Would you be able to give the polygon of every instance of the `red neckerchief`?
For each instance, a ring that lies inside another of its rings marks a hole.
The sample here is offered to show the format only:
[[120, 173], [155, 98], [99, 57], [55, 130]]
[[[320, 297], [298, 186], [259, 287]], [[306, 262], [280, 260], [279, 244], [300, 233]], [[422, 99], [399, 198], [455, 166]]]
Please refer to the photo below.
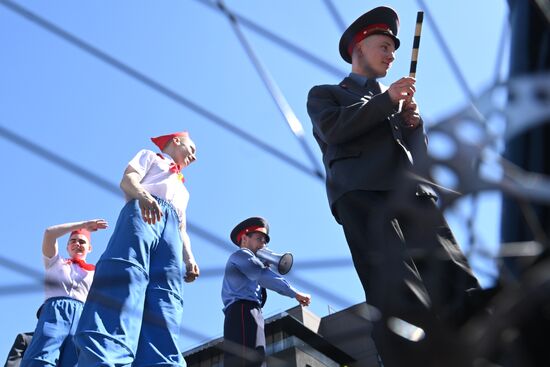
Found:
[[72, 258], [68, 260], [69, 263], [73, 263], [78, 265], [81, 268], [85, 270], [90, 271], [95, 270], [95, 265], [87, 263], [83, 260], [78, 258]]
[[[181, 171], [183, 167], [180, 165], [172, 161], [169, 165], [169, 171], [172, 173], [176, 173], [183, 184], [185, 181], [184, 177], [181, 172]], [[165, 158], [164, 156], [159, 153], [157, 153], [157, 156], [164, 160]]]

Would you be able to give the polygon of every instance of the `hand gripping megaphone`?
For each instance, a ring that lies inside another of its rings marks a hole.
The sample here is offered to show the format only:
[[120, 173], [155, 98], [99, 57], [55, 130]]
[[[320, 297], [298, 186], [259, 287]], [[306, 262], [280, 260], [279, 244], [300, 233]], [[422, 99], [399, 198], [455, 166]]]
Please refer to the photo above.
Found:
[[293, 264], [293, 255], [290, 253], [278, 254], [265, 247], [256, 252], [256, 256], [269, 265], [272, 269], [277, 271], [279, 274], [284, 275], [290, 271]]

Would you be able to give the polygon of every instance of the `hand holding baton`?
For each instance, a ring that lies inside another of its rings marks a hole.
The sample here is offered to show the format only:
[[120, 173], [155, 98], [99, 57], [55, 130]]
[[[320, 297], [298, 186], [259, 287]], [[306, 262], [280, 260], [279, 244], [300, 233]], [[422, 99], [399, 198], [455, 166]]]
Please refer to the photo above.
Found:
[[[412, 53], [410, 67], [409, 77], [416, 78], [416, 70], [418, 57], [418, 53], [423, 20], [423, 11], [418, 11], [417, 13], [415, 33], [413, 43]], [[399, 107], [398, 112], [402, 112], [403, 100], [399, 100]]]

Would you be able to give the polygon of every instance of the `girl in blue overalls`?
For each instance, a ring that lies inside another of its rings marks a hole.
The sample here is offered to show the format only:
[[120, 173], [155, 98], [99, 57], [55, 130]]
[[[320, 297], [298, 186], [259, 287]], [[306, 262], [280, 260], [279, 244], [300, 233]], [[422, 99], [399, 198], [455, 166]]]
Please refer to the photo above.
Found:
[[[44, 234], [42, 249], [45, 268], [45, 302], [41, 308], [38, 322], [31, 342], [24, 354], [20, 367], [49, 366], [60, 366], [67, 367], [76, 366], [77, 356], [73, 338], [94, 274], [94, 265], [86, 263], [86, 256], [92, 250], [90, 238], [90, 231], [107, 228], [107, 222], [101, 218], [87, 221], [61, 224], [47, 228]], [[67, 251], [70, 257], [66, 259], [59, 255], [57, 238], [71, 232], [67, 247]]]
[[186, 131], [152, 138], [163, 154], [147, 150], [140, 151], [128, 164], [121, 183], [127, 202], [120, 214], [113, 234], [97, 265], [95, 278], [77, 330], [76, 343], [79, 349], [79, 367], [100, 366], [185, 366], [177, 341], [183, 308], [182, 287], [183, 280], [191, 283], [199, 274], [199, 269], [194, 259], [186, 229], [186, 209], [189, 198], [180, 170], [195, 161], [195, 146]]

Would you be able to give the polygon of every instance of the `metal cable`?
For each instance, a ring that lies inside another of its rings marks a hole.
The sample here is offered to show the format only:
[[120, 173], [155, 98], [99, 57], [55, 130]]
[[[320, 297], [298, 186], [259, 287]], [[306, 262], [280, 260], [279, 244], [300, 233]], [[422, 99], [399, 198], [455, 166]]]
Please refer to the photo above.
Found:
[[308, 167], [277, 148], [273, 147], [262, 141], [255, 136], [239, 128], [220, 117], [212, 113], [207, 109], [198, 105], [181, 95], [142, 73], [134, 69], [113, 57], [62, 29], [56, 25], [44, 19], [24, 8], [8, 0], [0, 0], [0, 4], [2, 4], [17, 14], [22, 16], [46, 30], [58, 36], [84, 51], [99, 59], [118, 70], [141, 82], [154, 90], [221, 127], [227, 131], [248, 142], [306, 174], [314, 177], [320, 179], [318, 172]]
[[442, 34], [434, 20], [424, 0], [416, 0], [420, 7], [420, 8], [424, 9], [427, 19], [431, 23], [434, 34], [446, 59], [459, 83], [468, 98], [470, 104], [478, 116], [479, 120], [486, 122], [486, 120], [479, 110], [476, 103], [476, 99], [457, 63], [442, 35]]
[[226, 8], [222, 0], [218, 0], [218, 7], [227, 17], [236, 35], [248, 56], [265, 85], [286, 122], [294, 135], [299, 142], [302, 148], [315, 170], [320, 179], [324, 179], [323, 169], [318, 162], [313, 152], [307, 143], [304, 134], [304, 130], [302, 125], [275, 81], [271, 76], [269, 72], [262, 63], [243, 33], [240, 28], [237, 20], [230, 10]]
[[[286, 40], [254, 22], [247, 18], [232, 11], [233, 16], [238, 20], [240, 24], [271, 41], [286, 49], [307, 61], [330, 73], [339, 78], [347, 74], [347, 72], [339, 69], [324, 61], [303, 49]], [[195, 0], [200, 3], [209, 7], [214, 10], [218, 11], [220, 10], [217, 5], [210, 1], [206, 0]]]
[[343, 32], [346, 28], [346, 24], [331, 0], [323, 0], [331, 15], [341, 32]]
[[[26, 139], [8, 130], [0, 125], [0, 136], [45, 160], [49, 161], [62, 168], [112, 194], [121, 198], [122, 194], [118, 186], [104, 179], [92, 171], [79, 168], [77, 164], [65, 159], [46, 149], [33, 143]], [[196, 224], [188, 222], [187, 226], [190, 232], [206, 241], [227, 252], [232, 248], [225, 240]], [[17, 272], [27, 272], [26, 267], [22, 266], [11, 260], [0, 257], [0, 266], [5, 266]], [[340, 304], [343, 302], [341, 297], [328, 291], [324, 291], [323, 295], [334, 295], [327, 300]], [[336, 266], [342, 266], [337, 261]], [[30, 273], [35, 278], [36, 273]], [[317, 289], [323, 289], [319, 285]]]

